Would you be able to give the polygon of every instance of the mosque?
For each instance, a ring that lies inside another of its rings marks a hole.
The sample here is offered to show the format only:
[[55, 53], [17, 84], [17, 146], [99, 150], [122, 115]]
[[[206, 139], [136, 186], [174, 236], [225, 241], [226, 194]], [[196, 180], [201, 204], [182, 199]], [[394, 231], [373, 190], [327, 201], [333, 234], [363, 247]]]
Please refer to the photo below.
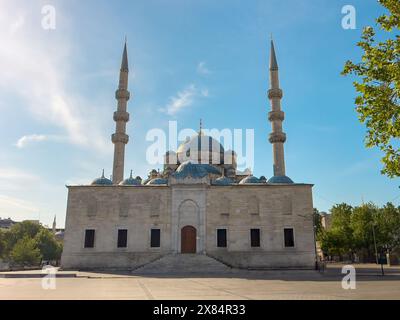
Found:
[[[124, 179], [125, 147], [129, 140], [125, 127], [129, 119], [127, 105], [130, 95], [128, 88], [128, 58], [126, 42], [123, 52], [118, 88], [116, 92], [117, 108], [113, 116], [117, 128], [111, 138], [114, 148], [112, 181], [103, 175], [88, 185], [67, 186], [68, 194], [64, 248], [61, 265], [65, 269], [110, 269], [133, 270], [167, 259], [179, 259], [183, 261], [196, 257], [205, 257], [234, 268], [273, 269], [281, 268], [304, 269], [314, 268], [316, 255], [313, 219], [312, 184], [295, 183], [285, 174], [284, 147], [286, 136], [282, 128], [284, 113], [281, 109], [282, 92], [280, 88], [278, 66], [273, 41], [271, 41], [270, 62], [270, 88], [268, 92], [271, 108], [267, 116], [273, 127], [268, 139], [273, 149], [273, 176], [268, 179], [238, 172], [235, 151], [225, 149], [217, 140], [205, 134], [201, 128], [198, 133], [180, 145], [176, 151], [166, 152], [163, 172], [152, 170], [147, 178], [134, 177], [131, 172], [129, 177]], [[260, 107], [260, 116], [264, 115]]]

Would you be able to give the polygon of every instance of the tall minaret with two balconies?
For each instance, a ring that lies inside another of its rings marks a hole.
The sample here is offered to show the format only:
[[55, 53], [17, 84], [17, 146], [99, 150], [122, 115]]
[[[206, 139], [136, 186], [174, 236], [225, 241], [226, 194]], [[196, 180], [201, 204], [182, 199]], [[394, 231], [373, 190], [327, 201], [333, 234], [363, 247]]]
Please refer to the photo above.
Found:
[[129, 120], [129, 114], [127, 111], [127, 103], [130, 97], [130, 93], [128, 90], [128, 72], [129, 74], [127, 51], [127, 46], [125, 41], [122, 59], [118, 88], [116, 92], [116, 98], [118, 102], [117, 109], [113, 117], [116, 124], [116, 130], [114, 134], [112, 134], [112, 141], [114, 144], [114, 152], [113, 171], [112, 178], [113, 184], [117, 184], [123, 180], [124, 176], [124, 167], [125, 145], [129, 142], [129, 137], [126, 133], [126, 124]]
[[270, 88], [268, 91], [268, 96], [271, 106], [271, 110], [268, 115], [268, 118], [271, 123], [272, 131], [269, 136], [269, 141], [273, 147], [273, 170], [275, 182], [291, 182], [291, 180], [286, 177], [284, 155], [284, 144], [286, 140], [286, 135], [282, 129], [282, 123], [284, 119], [284, 113], [281, 109], [281, 101], [283, 93], [279, 86], [279, 80], [278, 65], [273, 41], [271, 39], [270, 64], [269, 68], [270, 70]]

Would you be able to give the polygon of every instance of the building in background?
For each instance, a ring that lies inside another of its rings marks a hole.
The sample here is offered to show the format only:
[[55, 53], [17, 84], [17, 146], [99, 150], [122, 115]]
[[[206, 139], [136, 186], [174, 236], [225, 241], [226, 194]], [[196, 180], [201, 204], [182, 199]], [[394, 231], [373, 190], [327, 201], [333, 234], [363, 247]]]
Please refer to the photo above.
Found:
[[17, 223], [18, 222], [13, 221], [11, 218], [1, 219], [0, 217], [0, 229], [10, 229], [13, 225]]

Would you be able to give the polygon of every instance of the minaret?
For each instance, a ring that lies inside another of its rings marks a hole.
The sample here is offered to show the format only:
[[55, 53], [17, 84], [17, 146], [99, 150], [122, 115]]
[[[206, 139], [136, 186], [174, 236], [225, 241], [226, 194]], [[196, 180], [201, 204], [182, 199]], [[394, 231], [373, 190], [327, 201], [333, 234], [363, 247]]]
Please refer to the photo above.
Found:
[[113, 184], [117, 184], [123, 180], [124, 174], [124, 163], [125, 145], [129, 142], [129, 137], [126, 133], [126, 124], [129, 120], [129, 114], [127, 111], [127, 102], [130, 98], [130, 94], [128, 90], [128, 72], [129, 74], [126, 40], [125, 43], [122, 59], [118, 88], [116, 92], [116, 98], [118, 102], [117, 110], [114, 114], [114, 120], [116, 123], [116, 130], [112, 137], [112, 141], [114, 144], [114, 152], [113, 173], [112, 178]]
[[56, 216], [54, 216], [54, 218], [52, 226], [52, 231], [54, 235], [56, 232]]
[[281, 111], [281, 101], [283, 93], [279, 86], [279, 81], [278, 66], [274, 46], [273, 40], [271, 40], [270, 65], [270, 88], [268, 91], [268, 96], [271, 106], [271, 110], [268, 115], [268, 118], [271, 123], [272, 131], [268, 138], [273, 147], [273, 158], [274, 162], [273, 169], [275, 178], [285, 176], [284, 145], [285, 140], [286, 142], [286, 134], [282, 130], [282, 123], [284, 119], [284, 112]]

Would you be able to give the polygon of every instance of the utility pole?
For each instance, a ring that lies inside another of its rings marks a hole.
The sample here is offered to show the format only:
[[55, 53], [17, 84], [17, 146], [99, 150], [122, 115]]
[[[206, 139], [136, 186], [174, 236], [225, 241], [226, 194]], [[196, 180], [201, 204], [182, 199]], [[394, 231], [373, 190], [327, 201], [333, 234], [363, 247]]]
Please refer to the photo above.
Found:
[[375, 254], [376, 260], [376, 264], [379, 264], [378, 259], [378, 255], [376, 241], [375, 233], [374, 224], [372, 224], [373, 237], [374, 241]]

